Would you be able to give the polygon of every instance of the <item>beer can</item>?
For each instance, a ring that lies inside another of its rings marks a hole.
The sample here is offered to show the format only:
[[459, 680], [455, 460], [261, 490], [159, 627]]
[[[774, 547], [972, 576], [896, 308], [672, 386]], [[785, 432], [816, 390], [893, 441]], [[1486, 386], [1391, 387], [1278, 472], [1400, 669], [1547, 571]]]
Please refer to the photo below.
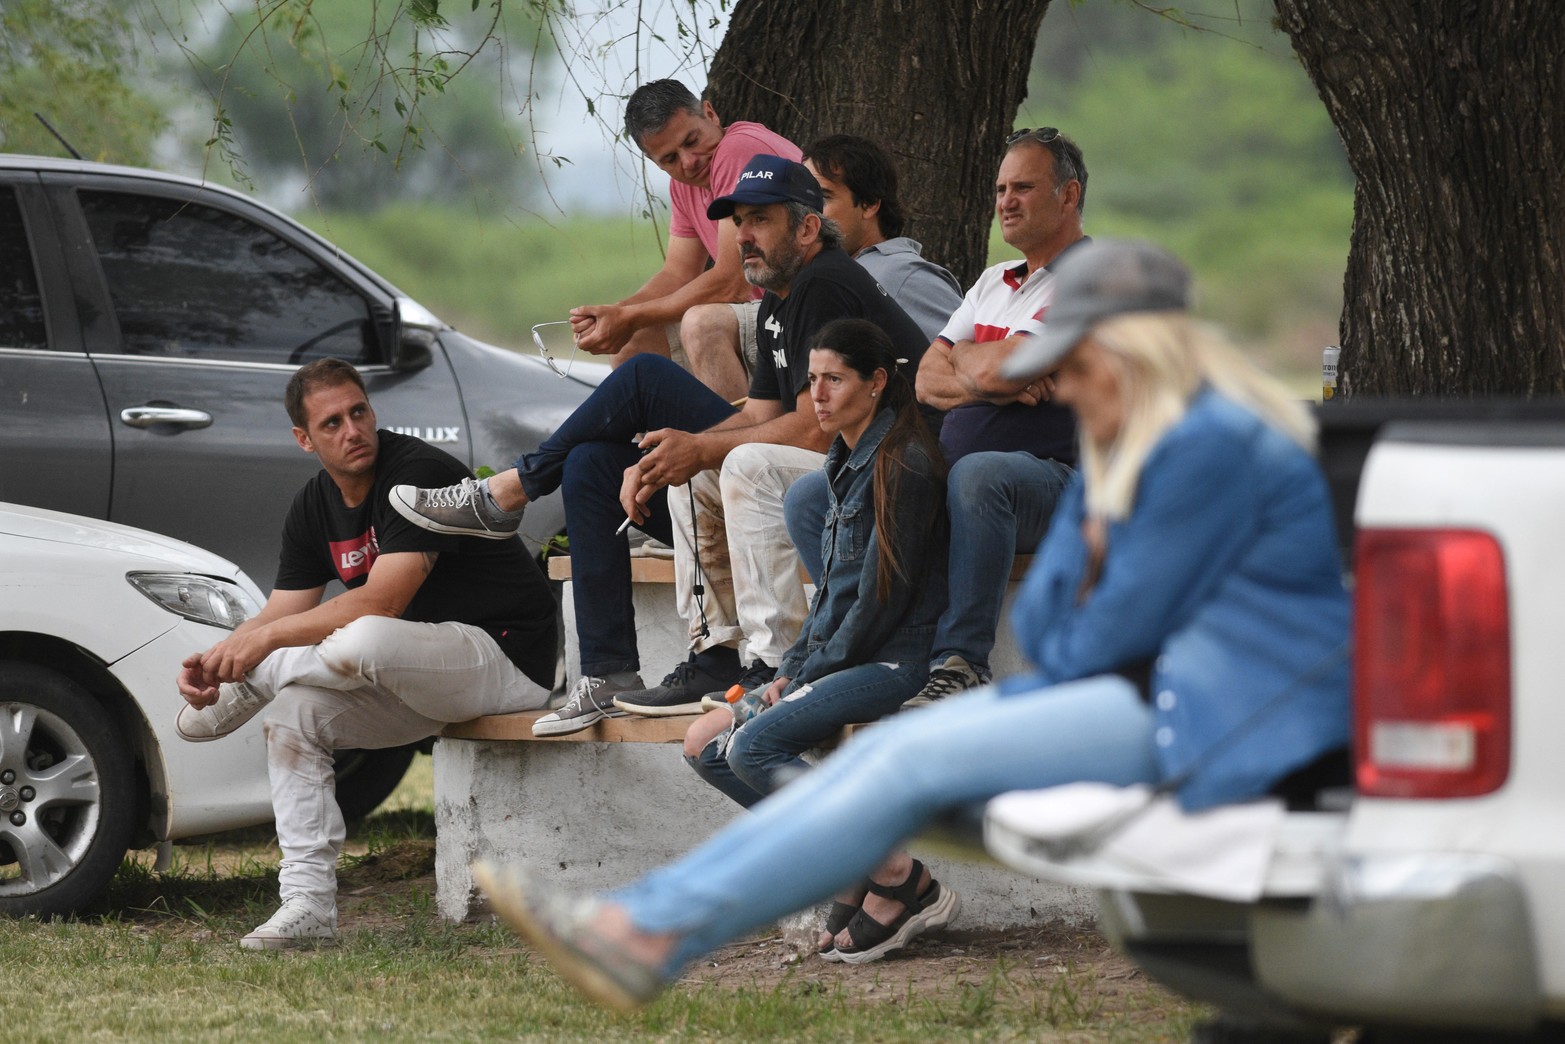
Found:
[[1338, 362], [1340, 354], [1340, 346], [1326, 346], [1323, 351], [1322, 368], [1322, 401], [1331, 401], [1335, 396], [1338, 385]]

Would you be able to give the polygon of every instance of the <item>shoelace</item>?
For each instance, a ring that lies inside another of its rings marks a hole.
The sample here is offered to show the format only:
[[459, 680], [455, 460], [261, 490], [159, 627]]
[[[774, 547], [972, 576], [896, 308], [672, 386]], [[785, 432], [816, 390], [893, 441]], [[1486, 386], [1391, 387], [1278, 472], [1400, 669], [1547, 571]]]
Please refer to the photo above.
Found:
[[595, 692], [603, 683], [603, 679], [588, 675], [583, 675], [579, 679], [570, 696], [562, 710], [569, 708], [579, 708], [587, 701], [591, 700]]
[[223, 725], [234, 718], [250, 712], [257, 705], [265, 702], [259, 694], [246, 685], [235, 685], [236, 697], [225, 706], [221, 700], [211, 708], [213, 721], [219, 726]]
[[662, 686], [671, 688], [676, 686], [683, 687], [687, 685], [698, 668], [694, 661], [688, 659], [677, 664], [669, 674], [665, 676], [661, 683]]
[[925, 695], [933, 697], [944, 697], [963, 690], [969, 687], [965, 672], [951, 668], [938, 668], [932, 672], [924, 690]]
[[470, 506], [473, 502], [476, 494], [477, 481], [473, 479], [463, 479], [459, 484], [442, 488], [424, 491], [430, 506], [440, 507], [459, 508]]

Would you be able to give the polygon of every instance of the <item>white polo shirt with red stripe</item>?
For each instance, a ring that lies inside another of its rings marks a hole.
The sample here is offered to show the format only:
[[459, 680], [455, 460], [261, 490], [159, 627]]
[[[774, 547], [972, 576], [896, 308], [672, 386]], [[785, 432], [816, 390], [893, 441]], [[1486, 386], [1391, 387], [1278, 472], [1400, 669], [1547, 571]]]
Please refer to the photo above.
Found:
[[1003, 339], [1015, 333], [1035, 334], [1041, 332], [1053, 286], [1053, 274], [1045, 267], [1028, 273], [1026, 261], [998, 263], [985, 270], [969, 291], [938, 336], [949, 345], [964, 341], [986, 342]]
[[[949, 464], [969, 453], [986, 450], [1029, 453], [1073, 465], [1075, 461], [1075, 426], [1069, 410], [1049, 402], [1031, 406], [974, 401], [948, 411], [939, 439]], [[1011, 261], [989, 267], [980, 276], [938, 336], [950, 346], [962, 341], [987, 342], [1002, 340], [1014, 334], [1038, 335], [1042, 331], [1053, 290], [1054, 275], [1046, 266], [1030, 272], [1025, 261]]]

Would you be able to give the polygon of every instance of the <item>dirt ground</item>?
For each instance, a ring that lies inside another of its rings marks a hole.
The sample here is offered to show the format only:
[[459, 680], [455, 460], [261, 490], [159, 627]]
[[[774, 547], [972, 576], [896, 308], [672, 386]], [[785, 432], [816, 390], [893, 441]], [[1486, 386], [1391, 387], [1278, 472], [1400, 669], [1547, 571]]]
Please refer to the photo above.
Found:
[[[1134, 998], [1179, 1004], [1118, 953], [1094, 930], [1059, 925], [998, 931], [947, 931], [920, 938], [906, 949], [877, 962], [856, 966], [829, 962], [797, 950], [777, 929], [720, 949], [687, 972], [684, 981], [737, 989], [775, 986], [789, 977], [797, 989], [838, 989], [869, 1000], [900, 994], [926, 995], [982, 985], [998, 975], [1031, 988], [1066, 981], [1083, 1006], [1119, 1009]], [[341, 873], [339, 893], [339, 928], [346, 933], [387, 921], [385, 897], [394, 892], [435, 891], [433, 841], [403, 841]]]

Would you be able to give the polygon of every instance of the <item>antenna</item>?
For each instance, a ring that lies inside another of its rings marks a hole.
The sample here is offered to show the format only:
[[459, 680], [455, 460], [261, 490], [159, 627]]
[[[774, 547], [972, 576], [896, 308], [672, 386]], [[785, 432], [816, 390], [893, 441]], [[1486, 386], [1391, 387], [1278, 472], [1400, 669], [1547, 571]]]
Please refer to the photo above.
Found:
[[70, 154], [74, 159], [83, 160], [82, 156], [41, 113], [35, 112], [35, 117], [59, 142]]

